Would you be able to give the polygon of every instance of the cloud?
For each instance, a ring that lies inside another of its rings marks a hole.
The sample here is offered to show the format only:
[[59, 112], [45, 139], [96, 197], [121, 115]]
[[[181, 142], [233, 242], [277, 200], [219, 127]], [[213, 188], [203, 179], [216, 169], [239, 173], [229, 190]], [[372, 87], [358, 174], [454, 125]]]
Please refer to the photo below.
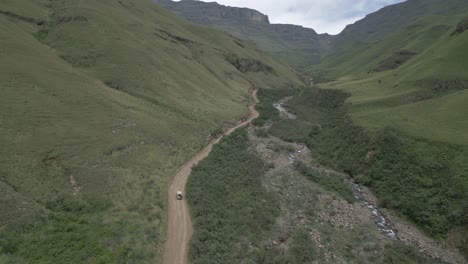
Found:
[[258, 10], [263, 13], [269, 15], [271, 23], [279, 23], [296, 24], [315, 29], [318, 33], [324, 33], [337, 34], [347, 25], [353, 23], [368, 14], [388, 5], [405, 1], [403, 0], [278, 0], [274, 1], [268, 0], [218, 0], [218, 3], [231, 6], [242, 7], [246, 7]]

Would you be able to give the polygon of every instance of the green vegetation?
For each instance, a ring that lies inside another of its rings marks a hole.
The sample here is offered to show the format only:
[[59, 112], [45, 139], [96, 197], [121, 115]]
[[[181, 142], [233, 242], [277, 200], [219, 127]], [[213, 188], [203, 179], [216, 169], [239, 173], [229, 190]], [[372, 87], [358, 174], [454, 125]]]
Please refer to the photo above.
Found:
[[[374, 224], [369, 222], [353, 221], [352, 213], [348, 210], [354, 206], [343, 201], [353, 202], [355, 198], [350, 186], [346, 183], [343, 175], [329, 170], [325, 170], [312, 166], [304, 161], [286, 166], [280, 163], [268, 167], [268, 171], [263, 181], [267, 188], [274, 191], [281, 205], [281, 211], [272, 233], [272, 240], [278, 241], [282, 244], [273, 243], [270, 247], [282, 249], [287, 248], [285, 255], [292, 254], [292, 258], [287, 263], [308, 263], [314, 260], [320, 263], [330, 261], [334, 262], [365, 263], [434, 263], [422, 255], [414, 248], [404, 245], [398, 241], [391, 242], [383, 238]], [[337, 102], [343, 101], [347, 96], [338, 91], [324, 90], [322, 95], [318, 96], [319, 90], [312, 91], [306, 90], [259, 91], [261, 102], [256, 108], [262, 109], [258, 125], [272, 125], [270, 129], [260, 127], [262, 139], [258, 139], [261, 146], [267, 142], [267, 150], [263, 158], [265, 163], [275, 160], [280, 156], [287, 156], [295, 151], [294, 145], [280, 140], [275, 137], [265, 138], [263, 133], [267, 131], [273, 135], [284, 137], [282, 128], [277, 128], [285, 119], [280, 118], [277, 110], [272, 107], [272, 103], [286, 96], [295, 95], [288, 103], [290, 111], [294, 111], [297, 115], [297, 120], [289, 120], [290, 127], [285, 126], [286, 129], [298, 128], [310, 131], [313, 136], [322, 131], [321, 127], [314, 121], [307, 130], [304, 118], [322, 120], [330, 119], [331, 115], [325, 115], [332, 104], [323, 98], [333, 99]], [[301, 105], [296, 104], [304, 98], [313, 98], [319, 102], [323, 102], [322, 107], [314, 106], [324, 112], [323, 116], [309, 114], [318, 111], [307, 104]], [[343, 149], [353, 147], [352, 143], [342, 140], [339, 143], [344, 145]], [[312, 150], [313, 159], [322, 158]], [[299, 133], [293, 137], [298, 137], [302, 134], [308, 139], [308, 133]], [[323, 134], [330, 132], [328, 128], [323, 130]], [[330, 146], [322, 144], [323, 149]], [[352, 131], [352, 127], [343, 127]], [[293, 242], [287, 237], [294, 237]], [[336, 162], [341, 161], [338, 156]]]
[[[467, 67], [466, 53], [467, 34], [451, 35], [464, 20], [463, 15], [454, 16], [433, 16], [423, 18], [411, 24], [402, 30], [376, 43], [370, 44], [362, 44], [330, 56], [324, 60], [323, 64], [309, 72], [313, 76], [317, 75], [337, 81], [321, 84], [322, 88], [339, 89], [351, 94], [348, 100], [350, 113], [356, 123], [370, 129], [381, 129], [389, 124], [414, 137], [423, 137], [430, 140], [445, 142], [452, 144], [468, 145], [467, 136], [468, 126], [467, 119], [463, 117], [467, 110], [466, 97], [468, 74], [463, 69]], [[410, 57], [401, 56], [402, 52]]]
[[468, 171], [464, 161], [468, 159], [468, 149], [441, 143], [432, 142], [422, 139], [411, 138], [393, 129], [384, 129], [375, 136], [376, 153], [369, 170], [360, 181], [372, 187], [380, 198], [382, 205], [388, 208], [394, 209], [403, 214], [434, 236], [440, 235], [444, 237], [451, 228], [468, 225], [468, 186], [467, 175]]
[[192, 263], [299, 263], [309, 263], [322, 257], [316, 249], [315, 243], [307, 232], [300, 230], [291, 235], [287, 242], [292, 246], [285, 252], [281, 253], [279, 248], [275, 246], [269, 246], [271, 237], [275, 235], [277, 219], [280, 213], [279, 202], [276, 194], [267, 192], [262, 182], [267, 169], [263, 161], [250, 150], [251, 143], [244, 128], [221, 140], [219, 144], [215, 145], [211, 154], [194, 168], [187, 187], [187, 195], [194, 219], [195, 233], [191, 242], [190, 255]]
[[[357, 175], [362, 168], [362, 165], [365, 161], [370, 141], [369, 137], [363, 129], [353, 124], [351, 120], [346, 114], [346, 109], [344, 102], [348, 95], [336, 90], [326, 90], [314, 88], [307, 88], [301, 91], [297, 90], [288, 93], [294, 97], [287, 104], [290, 111], [297, 115], [297, 119], [292, 120], [276, 117], [276, 121], [270, 130], [271, 134], [289, 142], [302, 142], [306, 143], [313, 153], [317, 155], [318, 162], [323, 165], [333, 167], [352, 175]], [[276, 108], [265, 108], [265, 116], [275, 116]], [[262, 98], [262, 101], [269, 101]], [[281, 99], [278, 96], [276, 100]]]
[[351, 203], [355, 201], [355, 198], [353, 192], [349, 186], [345, 183], [343, 178], [340, 178], [336, 176], [327, 175], [323, 175], [309, 168], [302, 162], [298, 162], [295, 166], [298, 171], [309, 179], [325, 189], [329, 191], [338, 194], [342, 198], [348, 202]]
[[[365, 42], [351, 45], [345, 49], [336, 51], [323, 59], [321, 65], [310, 68], [309, 72], [313, 75], [324, 74], [327, 78], [343, 80], [362, 79], [369, 77], [368, 74], [374, 72], [373, 69], [398, 54], [403, 52], [407, 54], [415, 53], [412, 60], [406, 60], [410, 63], [417, 58], [427, 58], [423, 52], [431, 47], [436, 46], [440, 40], [449, 37], [453, 31], [455, 26], [463, 15], [443, 16], [430, 16], [421, 18], [403, 27], [398, 31], [381, 40], [370, 43]], [[424, 73], [420, 73], [416, 76], [406, 75], [402, 72], [398, 75], [399, 79], [416, 77]], [[407, 63], [400, 63], [399, 67], [403, 66]], [[437, 65], [428, 65], [428, 67], [437, 67]], [[428, 56], [438, 55], [438, 51], [436, 53]], [[425, 67], [423, 64], [418, 67]], [[391, 67], [386, 70], [391, 70]]]
[[256, 106], [256, 108], [260, 114], [260, 115], [257, 119], [253, 120], [253, 124], [259, 127], [265, 126], [267, 121], [276, 121], [280, 120], [280, 116], [277, 110], [273, 107], [273, 103], [278, 100], [282, 98], [291, 94], [293, 90], [287, 89], [281, 89], [273, 90], [259, 89], [257, 93], [258, 97], [261, 98], [260, 102]]
[[440, 15], [449, 16], [458, 15], [468, 11], [468, 7], [464, 0], [451, 0], [443, 1], [437, 0], [415, 1], [413, 0], [385, 7], [378, 11], [369, 15], [352, 25], [347, 26], [345, 30], [339, 35], [335, 41], [334, 45], [344, 50], [357, 43], [371, 43], [384, 39], [393, 34], [401, 31], [406, 27], [419, 19], [435, 15]]
[[228, 54], [226, 57], [227, 60], [242, 73], [254, 72], [258, 72], [273, 73], [274, 71], [272, 67], [261, 62], [261, 61], [253, 59], [245, 58], [240, 58], [234, 54]]
[[[258, 51], [254, 45], [223, 33], [189, 24], [147, 0], [105, 0], [101, 1], [43, 0], [0, 0], [0, 70], [2, 74], [0, 81], [0, 219], [0, 263], [110, 263], [144, 263], [156, 261], [165, 233], [166, 186], [178, 167], [211, 139], [225, 123], [236, 121], [248, 113], [250, 80], [258, 84], [273, 88], [301, 83], [293, 71]], [[227, 54], [261, 62], [274, 70], [274, 74], [259, 72], [242, 73], [226, 60]]]
[[277, 252], [271, 252], [261, 244], [266, 235], [271, 229], [279, 212], [277, 202], [274, 195], [265, 191], [262, 186], [261, 179], [265, 172], [263, 161], [249, 151], [250, 142], [245, 130], [241, 129], [228, 136], [215, 146], [209, 157], [204, 160], [193, 169], [187, 188], [187, 194], [194, 219], [195, 233], [191, 243], [190, 255], [193, 263], [273, 263], [272, 258]]
[[[106, 225], [100, 220], [103, 214], [111, 205], [111, 201], [95, 200], [79, 200], [66, 198], [47, 203], [46, 208], [52, 211], [45, 217], [38, 217], [30, 219], [24, 219], [11, 225], [2, 235], [0, 242], [1, 253], [7, 256], [21, 256], [21, 258], [7, 258], [4, 263], [54, 263], [58, 261], [63, 261], [69, 263], [121, 263], [143, 261], [146, 256], [138, 255], [143, 252], [136, 252], [121, 243], [119, 233], [123, 230], [130, 231], [128, 226], [120, 224]], [[156, 230], [147, 230], [152, 233], [146, 235], [157, 235]]]
[[385, 250], [383, 255], [379, 257], [372, 260], [373, 261], [384, 264], [405, 263], [411, 264], [422, 263], [430, 263], [434, 260], [430, 260], [420, 255], [420, 253], [414, 248], [403, 245], [399, 243], [391, 243], [385, 247]]
[[[396, 210], [434, 236], [445, 236], [451, 228], [468, 225], [468, 187], [466, 162], [468, 155], [466, 147], [453, 145], [412, 137], [398, 130], [387, 128], [371, 132], [356, 126], [347, 115], [346, 94], [337, 90], [325, 90], [316, 88], [292, 92], [293, 99], [288, 102], [289, 110], [298, 115], [296, 120], [279, 119], [269, 130], [271, 134], [289, 141], [305, 142], [320, 163], [347, 173], [374, 190], [382, 202], [382, 206]], [[339, 193], [345, 199], [351, 195], [345, 188], [341, 188], [339, 184], [325, 181], [302, 166], [298, 167], [309, 178], [332, 191]]]
[[[317, 259], [317, 254], [315, 251], [316, 246], [314, 241], [311, 239], [309, 234], [303, 231], [297, 234], [293, 242], [290, 250], [292, 255], [295, 257], [293, 263], [311, 263]], [[284, 262], [287, 263], [289, 262]]]
[[[247, 113], [250, 81], [261, 87], [278, 88], [297, 87], [302, 84], [294, 71], [258, 50], [254, 44], [219, 31], [192, 25], [146, 0], [37, 0], [2, 0], [0, 4], [0, 92], [0, 263], [105, 263], [114, 262], [131, 263], [154, 262], [165, 235], [166, 186], [178, 166], [220, 132], [223, 124], [236, 121]], [[436, 1], [410, 1], [386, 9], [350, 27], [338, 39], [335, 52], [326, 57], [321, 65], [308, 69], [306, 73], [316, 82], [333, 81], [311, 89], [260, 90], [262, 102], [258, 107], [262, 114], [255, 124], [274, 123], [270, 129], [257, 131], [265, 139], [269, 133], [286, 140], [306, 143], [319, 163], [346, 172], [376, 191], [383, 205], [401, 214], [434, 236], [445, 238], [465, 249], [468, 220], [468, 118], [468, 94], [466, 8], [465, 0]], [[195, 169], [188, 191], [197, 229], [190, 254], [195, 263], [303, 263], [323, 258], [323, 252], [313, 250], [315, 241], [302, 230], [293, 233], [286, 242], [291, 248], [285, 253], [267, 243], [280, 213], [279, 197], [263, 189], [262, 180], [267, 168], [250, 150], [246, 131], [240, 130], [214, 148], [213, 154]], [[319, 62], [333, 37], [317, 35], [313, 30], [292, 26], [270, 25], [260, 13], [247, 13], [250, 23], [218, 26], [236, 35], [252, 40], [264, 50], [300, 69]], [[313, 183], [351, 202], [350, 192], [339, 179], [325, 178], [298, 164], [298, 170]], [[413, 250], [392, 245], [375, 262], [422, 262]], [[292, 94], [289, 109], [299, 117], [294, 120], [282, 119], [272, 105], [275, 100]], [[336, 246], [340, 256], [353, 260], [352, 243], [348, 241]], [[329, 231], [333, 227], [325, 224], [321, 233], [330, 233], [330, 241], [339, 241], [346, 234]], [[395, 19], [391, 10], [402, 10], [406, 14]], [[351, 237], [368, 238], [360, 228]], [[377, 247], [365, 245], [370, 251]]]

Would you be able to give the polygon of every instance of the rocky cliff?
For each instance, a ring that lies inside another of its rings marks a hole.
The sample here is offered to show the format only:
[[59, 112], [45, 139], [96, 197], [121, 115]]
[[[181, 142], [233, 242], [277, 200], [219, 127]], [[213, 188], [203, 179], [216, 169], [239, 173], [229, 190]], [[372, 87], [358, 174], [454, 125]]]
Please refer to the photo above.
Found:
[[170, 0], [153, 0], [157, 3], [184, 17], [188, 20], [195, 23], [205, 25], [212, 25], [213, 23], [230, 22], [248, 23], [269, 24], [269, 17], [253, 9], [232, 7], [220, 5], [215, 2], [208, 3], [192, 0], [185, 0], [178, 2], [174, 2]]

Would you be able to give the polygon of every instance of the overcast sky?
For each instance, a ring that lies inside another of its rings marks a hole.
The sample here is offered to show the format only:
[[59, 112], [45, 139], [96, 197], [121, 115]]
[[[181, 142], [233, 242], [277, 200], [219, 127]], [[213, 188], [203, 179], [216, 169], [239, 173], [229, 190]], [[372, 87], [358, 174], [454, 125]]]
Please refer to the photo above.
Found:
[[[271, 23], [283, 23], [300, 25], [314, 29], [319, 33], [324, 33], [337, 34], [347, 25], [353, 23], [368, 14], [388, 5], [401, 2], [405, 0], [215, 0], [221, 4], [239, 7], [246, 7], [258, 10], [263, 13], [269, 16]], [[213, 2], [214, 0], [209, 1], [203, 0], [206, 2]]]

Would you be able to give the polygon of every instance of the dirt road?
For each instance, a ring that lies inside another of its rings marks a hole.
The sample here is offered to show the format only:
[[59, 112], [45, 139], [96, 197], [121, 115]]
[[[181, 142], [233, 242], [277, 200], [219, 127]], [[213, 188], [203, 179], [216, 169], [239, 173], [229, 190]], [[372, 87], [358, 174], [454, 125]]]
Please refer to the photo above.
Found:
[[174, 178], [172, 183], [169, 188], [168, 199], [169, 199], [168, 222], [167, 240], [165, 246], [163, 261], [164, 264], [188, 264], [188, 256], [189, 242], [193, 233], [193, 229], [189, 209], [185, 197], [182, 201], [176, 200], [176, 191], [182, 191], [185, 195], [185, 187], [189, 176], [191, 172], [191, 168], [199, 162], [208, 156], [212, 149], [213, 145], [217, 144], [225, 135], [229, 135], [237, 129], [246, 125], [259, 116], [259, 114], [255, 109], [255, 105], [259, 102], [257, 98], [257, 89], [252, 89], [252, 96], [254, 100], [253, 105], [249, 106], [250, 114], [247, 120], [240, 124], [227, 130], [223, 135], [214, 140], [181, 167]]

